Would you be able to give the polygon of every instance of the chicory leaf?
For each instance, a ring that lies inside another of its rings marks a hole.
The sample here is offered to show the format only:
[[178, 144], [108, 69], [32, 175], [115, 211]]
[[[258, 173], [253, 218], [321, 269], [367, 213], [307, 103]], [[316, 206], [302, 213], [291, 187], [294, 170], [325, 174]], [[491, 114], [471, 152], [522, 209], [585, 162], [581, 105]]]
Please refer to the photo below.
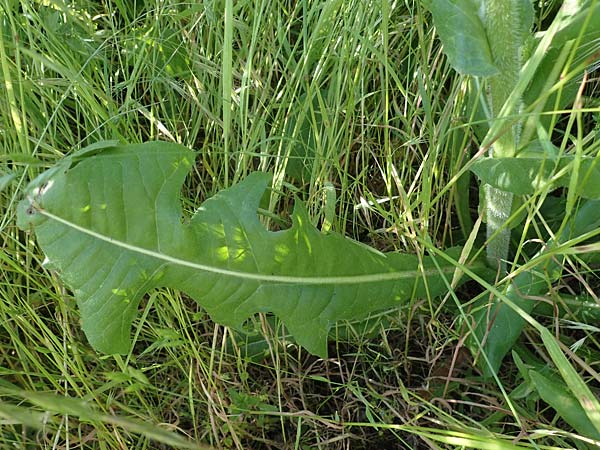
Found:
[[161, 141], [135, 145], [116, 145], [74, 160], [68, 158], [33, 181], [18, 209], [18, 223], [21, 228], [32, 228], [48, 261], [72, 290], [80, 308], [84, 331], [93, 347], [105, 353], [124, 353], [130, 349], [130, 331], [141, 297], [147, 292], [159, 287], [169, 287], [183, 291], [200, 303], [216, 322], [239, 329], [244, 321], [257, 312], [272, 312], [280, 318], [298, 343], [314, 354], [325, 356], [328, 331], [335, 321], [367, 318], [371, 312], [397, 306], [414, 296], [439, 295], [447, 290], [443, 276], [450, 277], [455, 267], [439, 260], [439, 271], [431, 258], [399, 253], [382, 254], [336, 233], [323, 234], [312, 225], [303, 204], [298, 200], [293, 211], [291, 228], [275, 232], [267, 230], [257, 215], [258, 204], [272, 177], [266, 173], [253, 173], [238, 184], [222, 191], [206, 201], [188, 221], [183, 216], [179, 199], [182, 182], [194, 163], [194, 153], [183, 146]]

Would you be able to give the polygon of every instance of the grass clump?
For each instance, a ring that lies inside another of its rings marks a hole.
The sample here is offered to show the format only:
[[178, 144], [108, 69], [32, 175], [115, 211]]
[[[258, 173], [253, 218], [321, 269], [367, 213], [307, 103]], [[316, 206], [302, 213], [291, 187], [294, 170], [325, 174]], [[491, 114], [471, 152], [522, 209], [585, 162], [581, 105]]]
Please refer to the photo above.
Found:
[[[104, 139], [133, 143], [156, 139], [181, 143], [197, 151], [197, 165], [184, 186], [185, 210], [192, 211], [203, 200], [258, 169], [275, 173], [275, 187], [268, 206], [271, 228], [286, 227], [294, 194], [306, 201], [313, 222], [323, 230], [333, 229], [383, 251], [400, 250], [422, 255], [465, 242], [475, 253], [484, 253], [485, 236], [477, 211], [477, 183], [467, 170], [482, 143], [468, 79], [455, 73], [445, 57], [428, 11], [418, 2], [385, 2], [376, 6], [363, 1], [259, 1], [180, 3], [172, 1], [2, 2], [0, 124], [2, 177], [0, 243], [0, 445], [9, 448], [347, 448], [592, 448], [594, 436], [582, 419], [557, 410], [539, 387], [541, 375], [571, 394], [579, 379], [594, 393], [598, 393], [597, 293], [598, 289], [597, 224], [580, 239], [562, 241], [560, 249], [542, 258], [566, 257], [560, 278], [549, 274], [534, 323], [530, 324], [494, 380], [483, 377], [464, 345], [469, 331], [466, 315], [493, 291], [500, 296], [554, 234], [566, 210], [576, 211], [582, 196], [543, 186], [517, 206], [523, 220], [513, 229], [508, 278], [495, 284], [473, 281], [444, 298], [416, 299], [365, 324], [339, 324], [331, 338], [328, 359], [317, 359], [292, 343], [284, 327], [270, 316], [260, 315], [247, 323], [245, 334], [213, 324], [195, 302], [177, 292], [164, 289], [147, 296], [136, 324], [136, 345], [124, 356], [97, 355], [81, 334], [73, 298], [54, 273], [43, 265], [43, 255], [31, 236], [15, 228], [15, 205], [26, 182], [73, 150]], [[598, 154], [598, 93], [597, 70], [580, 79], [577, 103], [544, 114], [554, 118], [549, 141], [563, 152], [581, 149], [585, 157]], [[536, 332], [538, 325], [552, 331], [573, 372], [563, 375], [547, 336]], [[533, 22], [540, 28], [555, 14], [560, 2], [543, 2]], [[524, 121], [533, 111], [521, 111]]]

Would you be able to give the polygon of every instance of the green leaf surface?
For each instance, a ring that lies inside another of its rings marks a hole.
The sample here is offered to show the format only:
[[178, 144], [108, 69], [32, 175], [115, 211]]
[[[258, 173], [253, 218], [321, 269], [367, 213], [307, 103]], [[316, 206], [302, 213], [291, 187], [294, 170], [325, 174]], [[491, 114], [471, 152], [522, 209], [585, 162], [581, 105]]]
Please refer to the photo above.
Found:
[[[600, 204], [600, 200], [584, 200], [570, 220], [562, 237], [554, 241], [550, 241], [548, 246], [539, 252], [533, 259], [539, 258], [540, 264], [521, 272], [513, 278], [506, 291], [505, 297], [527, 313], [531, 313], [538, 303], [533, 298], [545, 295], [551, 284], [559, 278], [562, 270], [562, 258], [545, 258], [545, 254], [550, 252], [562, 242], [585, 234], [597, 228], [600, 220], [597, 213]], [[466, 343], [474, 354], [478, 354], [480, 350], [476, 342], [483, 342], [482, 347], [488, 358], [489, 365], [480, 359], [481, 367], [486, 377], [498, 372], [503, 359], [512, 348], [519, 337], [525, 325], [525, 319], [502, 301], [496, 301], [489, 305], [481, 305], [474, 315], [475, 328], [474, 333], [477, 339], [469, 338]]]
[[514, 31], [520, 33], [520, 39], [524, 42], [530, 36], [535, 20], [535, 11], [532, 0], [519, 0], [514, 4], [518, 14], [519, 20], [516, 26]]
[[43, 412], [35, 411], [28, 407], [12, 405], [4, 401], [0, 403], [0, 421], [5, 424], [21, 424], [34, 429], [43, 429], [44, 427], [48, 427], [49, 423], [54, 423], [58, 421], [55, 418]]
[[[497, 373], [505, 356], [513, 347], [520, 335], [525, 324], [525, 319], [503, 302], [497, 301], [489, 305], [480, 305], [480, 309], [474, 314], [474, 321], [476, 325], [474, 332], [478, 341], [483, 343], [482, 347], [487, 357], [489, 365], [481, 358], [480, 363], [484, 376], [491, 377], [493, 373]], [[531, 313], [537, 303], [530, 298], [543, 295], [548, 289], [547, 275], [542, 271], [537, 271], [532, 269], [521, 273], [515, 277], [506, 292], [506, 297], [526, 313]], [[473, 354], [478, 354], [480, 350], [475, 340], [471, 338], [466, 341]], [[557, 269], [558, 265], [554, 262], [550, 262], [550, 270]]]
[[567, 388], [564, 384], [546, 377], [534, 370], [530, 370], [529, 373], [530, 378], [541, 398], [549, 405], [570, 425], [579, 433], [585, 436], [593, 439], [600, 440], [600, 433], [595, 427], [588, 417], [585, 411], [577, 399]]
[[0, 174], [0, 193], [8, 186], [9, 186], [16, 177], [16, 174], [10, 172], [4, 175], [1, 171]]
[[[561, 176], [554, 178], [556, 173], [573, 164], [574, 156], [566, 156], [556, 160], [541, 158], [518, 157], [514, 158], [481, 158], [474, 162], [471, 169], [484, 184], [488, 184], [498, 189], [510, 192], [516, 195], [528, 195], [537, 192], [551, 183], [552, 187], [568, 187], [570, 183], [570, 176], [568, 168]], [[600, 158], [584, 157], [581, 161], [577, 183], [577, 194], [584, 198], [593, 199], [600, 199], [600, 184], [598, 180], [600, 176]]]
[[441, 274], [431, 258], [397, 253], [382, 254], [335, 233], [322, 234], [311, 224], [303, 204], [298, 201], [293, 212], [291, 229], [275, 232], [267, 230], [257, 216], [258, 205], [272, 177], [266, 173], [253, 173], [240, 183], [208, 199], [189, 220], [184, 219], [179, 201], [181, 185], [194, 162], [194, 152], [176, 144], [153, 142], [144, 144], [104, 148], [102, 152], [74, 161], [68, 158], [32, 182], [18, 209], [18, 226], [33, 229], [49, 263], [72, 289], [80, 307], [84, 331], [93, 347], [107, 353], [126, 353], [130, 347], [130, 329], [142, 296], [156, 287], [168, 287], [181, 290], [199, 302], [214, 320], [225, 325], [240, 328], [244, 321], [257, 312], [274, 312], [299, 343], [315, 354], [325, 357], [328, 330], [335, 321], [365, 318], [373, 311], [393, 307], [410, 298], [441, 294], [446, 290], [443, 276], [451, 276], [454, 266], [440, 260]]
[[289, 144], [290, 152], [286, 167], [286, 174], [298, 180], [309, 180], [311, 173], [311, 167], [317, 154], [318, 133], [323, 132], [324, 128], [324, 122], [327, 122], [327, 110], [323, 111], [320, 106], [319, 99], [323, 102], [323, 106], [326, 107], [325, 101], [328, 95], [326, 90], [313, 93], [304, 93], [299, 97], [297, 101], [299, 105], [309, 105], [307, 110], [294, 110], [288, 121], [285, 135], [293, 137]]
[[479, 8], [479, 2], [472, 0], [431, 0], [426, 3], [432, 14], [437, 31], [444, 46], [444, 52], [447, 56], [453, 68], [461, 74], [486, 77], [498, 73], [498, 68], [494, 65], [493, 58], [484, 26], [478, 14]]
[[596, 431], [596, 435], [600, 433], [600, 403], [596, 394], [592, 392], [590, 388], [567, 358], [556, 337], [546, 328], [539, 324], [536, 326], [546, 350], [559, 372], [563, 380], [570, 391], [574, 395], [585, 414]]

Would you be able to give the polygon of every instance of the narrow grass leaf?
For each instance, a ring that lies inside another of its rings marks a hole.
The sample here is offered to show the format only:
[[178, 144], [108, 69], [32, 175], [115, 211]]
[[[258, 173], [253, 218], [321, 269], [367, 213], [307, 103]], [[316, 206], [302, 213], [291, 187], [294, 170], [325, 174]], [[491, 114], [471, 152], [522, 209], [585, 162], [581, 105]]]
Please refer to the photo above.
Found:
[[15, 179], [16, 175], [13, 173], [10, 173], [6, 174], [0, 175], [0, 193]]
[[[597, 43], [600, 38], [600, 3], [595, 0], [586, 0], [579, 2], [573, 2], [572, 7], [566, 3], [563, 7], [564, 13], [558, 31], [553, 38], [550, 46], [547, 50], [527, 90], [524, 94], [524, 103], [529, 105], [542, 99], [545, 103], [555, 108], [562, 109], [574, 101], [582, 72], [596, 64], [600, 58], [597, 52], [598, 45]], [[574, 69], [570, 74], [571, 78], [559, 93], [554, 88], [552, 93], [547, 91], [547, 82], [555, 68], [562, 50], [569, 47], [572, 43], [576, 43], [570, 58], [570, 67]], [[544, 122], [549, 122], [550, 115], [539, 117]], [[547, 32], [542, 32], [537, 35], [539, 40]]]
[[454, 448], [464, 448], [486, 450], [520, 450], [524, 449], [537, 448], [527, 444], [514, 443], [507, 438], [496, 434], [488, 433], [485, 434], [469, 429], [462, 431], [429, 428], [409, 425], [387, 425], [380, 428], [386, 428], [402, 430], [434, 441], [450, 445]]
[[596, 431], [595, 437], [600, 435], [600, 402], [568, 361], [554, 336], [545, 328], [540, 325], [538, 329], [545, 347], [569, 389], [577, 399]]
[[55, 421], [50, 414], [68, 415], [86, 422], [98, 423], [100, 422], [114, 425], [133, 433], [142, 435], [149, 439], [168, 445], [174, 448], [183, 448], [195, 450], [209, 450], [213, 448], [192, 442], [180, 435], [160, 428], [155, 425], [130, 418], [100, 413], [92, 404], [82, 400], [50, 393], [19, 390], [12, 390], [2, 389], [2, 393], [20, 397], [46, 412], [38, 412], [16, 406], [0, 403], [0, 417], [4, 416], [11, 420], [32, 426], [37, 429], [43, 428], [48, 420]]
[[48, 413], [32, 410], [30, 407], [26, 407], [14, 405], [4, 402], [0, 402], [0, 423], [7, 424], [20, 424], [35, 429], [42, 429], [50, 424], [58, 421]]
[[232, 55], [233, 51], [232, 47], [233, 43], [233, 0], [225, 0], [224, 9], [224, 31], [222, 61], [222, 109], [223, 129], [225, 164], [224, 163], [225, 184], [229, 185], [229, 151], [231, 128], [232, 104], [232, 83], [233, 77], [232, 73], [233, 69]]

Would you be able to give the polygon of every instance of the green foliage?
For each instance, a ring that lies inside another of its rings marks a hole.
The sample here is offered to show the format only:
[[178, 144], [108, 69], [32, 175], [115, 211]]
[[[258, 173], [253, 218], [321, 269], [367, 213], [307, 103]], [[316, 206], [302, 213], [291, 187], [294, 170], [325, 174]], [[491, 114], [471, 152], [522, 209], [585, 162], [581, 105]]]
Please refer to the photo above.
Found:
[[437, 295], [446, 291], [445, 277], [455, 271], [452, 265], [441, 263], [442, 273], [438, 272], [434, 260], [398, 253], [382, 254], [334, 233], [322, 234], [313, 227], [302, 203], [298, 201], [292, 216], [293, 226], [285, 231], [269, 232], [258, 219], [257, 209], [271, 176], [263, 173], [254, 173], [235, 186], [225, 190], [204, 203], [186, 225], [182, 223], [178, 191], [194, 161], [192, 151], [175, 144], [156, 142], [132, 146], [108, 145], [82, 150], [43, 174], [29, 186], [26, 200], [19, 205], [19, 227], [32, 227], [51, 265], [74, 291], [81, 311], [84, 330], [94, 348], [109, 353], [128, 352], [130, 345], [130, 331], [141, 297], [152, 288], [166, 286], [184, 291], [199, 302], [217, 322], [237, 328], [255, 312], [272, 312], [279, 316], [296, 340], [314, 354], [325, 356], [328, 330], [335, 321], [366, 318], [371, 312], [398, 305], [414, 296]]
[[[543, 189], [562, 187], [568, 187], [572, 184], [570, 169], [575, 162], [576, 156], [565, 156], [555, 160], [540, 158], [490, 158], [480, 159], [474, 162], [471, 169], [484, 184], [488, 184], [504, 191], [510, 192], [516, 195], [530, 195]], [[590, 199], [600, 198], [600, 184], [598, 180], [600, 176], [600, 158], [585, 157], [580, 159], [579, 176], [575, 183], [577, 195]]]
[[[215, 324], [199, 304], [177, 289], [157, 289], [143, 297], [132, 335], [135, 345], [126, 356], [100, 355], [89, 346], [80, 327], [81, 312], [55, 271], [43, 265], [44, 254], [35, 236], [15, 227], [15, 210], [28, 180], [62, 160], [71, 151], [105, 139], [117, 142], [171, 141], [194, 149], [195, 163], [180, 192], [183, 212], [193, 211], [205, 199], [257, 171], [273, 173], [272, 187], [261, 201], [260, 220], [271, 229], [290, 226], [294, 195], [302, 199], [312, 223], [322, 231], [333, 230], [381, 250], [425, 255], [466, 241], [464, 254], [482, 254], [484, 237], [477, 211], [476, 176], [468, 169], [474, 162], [471, 148], [486, 151], [514, 124], [522, 123], [518, 157], [533, 139], [557, 145], [559, 155], [597, 156], [598, 90], [596, 72], [582, 73], [596, 60], [598, 1], [535, 1], [534, 33], [526, 40], [517, 85], [502, 114], [487, 108], [489, 83], [478, 77], [460, 77], [444, 59], [432, 18], [421, 1], [371, 3], [358, 0], [230, 1], [206, 2], [101, 0], [33, 1], [2, 0], [0, 58], [0, 173], [17, 175], [0, 194], [0, 386], [12, 381], [14, 389], [0, 391], [0, 448], [173, 448], [177, 442], [154, 437], [163, 430], [215, 448], [412, 448], [587, 448], [574, 429], [542, 401], [528, 374], [532, 369], [564, 387], [583, 407], [589, 396], [577, 384], [585, 383], [598, 398], [598, 376], [592, 371], [600, 357], [597, 331], [600, 254], [595, 230], [577, 235], [571, 216], [598, 228], [598, 206], [581, 201], [576, 191], [541, 189], [512, 203], [509, 273], [502, 281], [474, 280], [437, 298], [428, 295], [370, 316], [369, 322], [338, 323], [330, 330], [327, 360], [301, 351], [276, 315], [253, 315], [240, 332]], [[498, 378], [481, 377], [461, 343], [478, 307], [494, 318], [496, 302], [510, 325], [516, 316], [528, 327], [512, 347], [526, 363], [520, 372], [509, 359], [498, 366]], [[521, 298], [555, 337], [554, 342], [534, 332], [537, 321], [512, 309], [507, 289], [521, 273], [531, 271], [539, 283], [543, 301]], [[104, 152], [99, 148], [70, 159], [70, 170]], [[62, 404], [60, 398], [84, 400], [86, 410]], [[18, 393], [56, 393], [38, 402]], [[558, 364], [575, 373], [556, 376]], [[555, 259], [562, 270], [550, 272]], [[455, 329], [458, 316], [466, 328]]]
[[16, 177], [17, 176], [13, 173], [1, 174], [1, 171], [0, 173], [0, 192], [1, 192], [8, 186], [9, 186]]
[[600, 432], [589, 419], [585, 410], [564, 384], [546, 377], [535, 370], [531, 370], [529, 373], [530, 378], [541, 398], [553, 408], [554, 408], [561, 417], [578, 432], [587, 437], [600, 440]]
[[479, 15], [481, 0], [431, 0], [426, 3], [432, 14], [435, 22], [437, 31], [444, 46], [444, 50], [453, 68], [461, 74], [477, 76], [489, 76], [497, 74], [499, 70], [495, 65], [484, 26]]
[[76, 417], [84, 421], [96, 424], [105, 423], [136, 433], [142, 434], [156, 442], [160, 442], [173, 448], [196, 450], [210, 450], [209, 447], [194, 443], [175, 433], [138, 420], [106, 414], [99, 411], [86, 401], [78, 398], [67, 397], [45, 392], [31, 392], [10, 388], [0, 387], [0, 395], [18, 398], [21, 402], [26, 401], [32, 404], [34, 408], [0, 403], [0, 416], [41, 431], [50, 423], [57, 422], [59, 415]]
[[[582, 1], [564, 5], [549, 29], [534, 37], [530, 33], [534, 20], [532, 2], [528, 0], [495, 1], [489, 0], [453, 2], [441, 0], [429, 4], [447, 56], [454, 69], [464, 74], [482, 77], [485, 88], [478, 91], [480, 107], [469, 101], [475, 117], [487, 116], [490, 126], [484, 142], [490, 145], [490, 158], [479, 158], [470, 168], [482, 182], [480, 196], [487, 227], [487, 253], [489, 262], [498, 265], [501, 273], [505, 274], [509, 255], [510, 230], [524, 215], [515, 219], [513, 195], [523, 196], [560, 187], [569, 188], [568, 210], [573, 209], [575, 196], [590, 199], [600, 198], [598, 159], [571, 154], [556, 156], [548, 139], [546, 151], [532, 157], [526, 152], [515, 158], [518, 147], [526, 147], [536, 129], [539, 135], [550, 136], [549, 126], [554, 119], [550, 116], [540, 117], [547, 103], [554, 108], [572, 103], [575, 98], [574, 82], [565, 87], [566, 82], [580, 75], [597, 57], [594, 53], [599, 32], [600, 10], [595, 1]], [[482, 362], [482, 368], [487, 375], [496, 374], [501, 360], [515, 342], [525, 322], [517, 313], [495, 300], [487, 311], [476, 312], [475, 342], [483, 342], [490, 366]], [[506, 292], [507, 298], [528, 314], [534, 306], [525, 297], [543, 295], [560, 274], [560, 266], [553, 262], [550, 267], [531, 268], [516, 275]], [[480, 53], [490, 54], [490, 61], [480, 61], [480, 68], [465, 70], [457, 55], [461, 42], [467, 42]], [[533, 112], [528, 121], [512, 114], [528, 107]], [[497, 73], [487, 73], [491, 61], [497, 68]], [[455, 23], [449, 27], [444, 14], [449, 15]], [[461, 14], [451, 14], [450, 8], [460, 10]], [[566, 79], [556, 87], [559, 75]], [[467, 27], [468, 20], [473, 24], [480, 20], [479, 25]], [[481, 350], [472, 345], [472, 350], [477, 353]], [[471, 96], [476, 93], [471, 82]], [[566, 77], [565, 70], [571, 70]]]
[[[550, 257], [555, 253], [558, 246], [568, 240], [583, 236], [597, 229], [600, 225], [600, 218], [597, 212], [600, 205], [600, 200], [583, 201], [575, 213], [568, 221], [562, 236], [558, 236], [532, 258], [526, 269], [522, 270], [511, 280], [504, 297], [529, 315], [537, 305], [533, 299], [541, 297], [549, 289], [551, 284], [559, 279], [562, 273], [563, 258], [558, 256]], [[505, 356], [511, 349], [521, 333], [526, 321], [524, 317], [513, 308], [507, 305], [505, 301], [488, 304], [482, 302], [473, 316], [476, 324], [475, 333], [476, 338], [470, 337], [467, 344], [475, 355], [482, 351], [487, 355], [487, 362], [481, 358], [481, 366], [485, 375], [489, 377], [497, 373]], [[478, 342], [484, 343], [480, 349]]]
[[[521, 333], [526, 321], [521, 315], [504, 302], [495, 302], [490, 305], [487, 300], [479, 303], [476, 308], [473, 315], [476, 326], [474, 330], [475, 337], [471, 336], [466, 342], [473, 354], [480, 356], [479, 362], [485, 376], [490, 377], [497, 373], [505, 356], [513, 347]], [[542, 296], [549, 288], [549, 279], [553, 281], [558, 277], [559, 265], [552, 261], [540, 267], [536, 267], [523, 271], [514, 277], [506, 292], [505, 297], [524, 312], [528, 314], [532, 312], [536, 303], [530, 298]], [[487, 361], [481, 356], [480, 351], [485, 354]], [[543, 253], [535, 256], [543, 258]]]
[[573, 367], [571, 363], [567, 358], [556, 337], [546, 328], [539, 324], [535, 324], [548, 354], [558, 370], [565, 384], [569, 389], [572, 394], [577, 400], [596, 431], [593, 435], [600, 432], [600, 416], [597, 411], [600, 411], [600, 402], [596, 395]]
[[[550, 112], [564, 108], [573, 103], [578, 90], [581, 74], [598, 57], [594, 55], [598, 48], [597, 43], [600, 36], [600, 6], [596, 0], [579, 0], [561, 17], [558, 23], [559, 27], [532, 78], [527, 89], [523, 95], [524, 104], [533, 107], [537, 114], [528, 119], [528, 125], [534, 126], [541, 121], [546, 128], [556, 119], [553, 114], [539, 114], [543, 112]], [[538, 45], [547, 31], [543, 31], [535, 35], [532, 46]]]
[[286, 135], [291, 136], [292, 139], [289, 145], [290, 151], [286, 165], [286, 174], [298, 180], [306, 179], [310, 179], [310, 166], [312, 161], [314, 161], [318, 154], [318, 140], [319, 134], [325, 131], [323, 125], [324, 119], [327, 119], [327, 112], [322, 110], [320, 105], [326, 101], [327, 95], [327, 91], [313, 93], [312, 102], [307, 94], [302, 94], [297, 101], [308, 106], [308, 111], [298, 110], [295, 115], [289, 118], [287, 126]]

